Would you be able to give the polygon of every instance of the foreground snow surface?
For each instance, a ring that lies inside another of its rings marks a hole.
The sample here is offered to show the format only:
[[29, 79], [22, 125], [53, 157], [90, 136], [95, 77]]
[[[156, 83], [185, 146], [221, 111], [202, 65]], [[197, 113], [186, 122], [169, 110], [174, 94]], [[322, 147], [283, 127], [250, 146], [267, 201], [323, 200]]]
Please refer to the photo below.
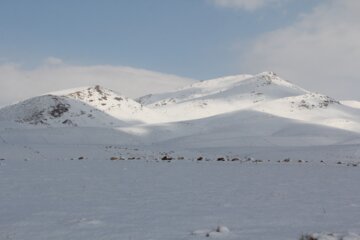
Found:
[[[318, 232], [350, 234], [360, 234], [360, 192], [358, 186], [360, 180], [359, 167], [347, 167], [342, 165], [330, 164], [265, 163], [261, 164], [232, 162], [200, 162], [184, 161], [166, 162], [144, 161], [75, 160], [2, 160], [0, 166], [0, 239], [26, 240], [55, 239], [108, 240], [113, 239], [132, 240], [207, 239], [213, 237], [225, 239], [255, 239], [278, 240], [299, 239], [302, 234]], [[201, 233], [222, 226], [227, 231], [207, 237]]]

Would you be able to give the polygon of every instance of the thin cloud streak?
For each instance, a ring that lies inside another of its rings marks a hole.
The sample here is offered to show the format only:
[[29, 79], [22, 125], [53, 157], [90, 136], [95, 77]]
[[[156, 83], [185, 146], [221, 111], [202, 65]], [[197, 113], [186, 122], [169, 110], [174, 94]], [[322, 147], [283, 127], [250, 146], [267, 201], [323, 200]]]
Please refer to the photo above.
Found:
[[288, 0], [211, 0], [214, 4], [223, 7], [232, 8], [243, 9], [249, 11], [253, 11], [260, 8], [264, 7], [271, 4], [283, 2]]

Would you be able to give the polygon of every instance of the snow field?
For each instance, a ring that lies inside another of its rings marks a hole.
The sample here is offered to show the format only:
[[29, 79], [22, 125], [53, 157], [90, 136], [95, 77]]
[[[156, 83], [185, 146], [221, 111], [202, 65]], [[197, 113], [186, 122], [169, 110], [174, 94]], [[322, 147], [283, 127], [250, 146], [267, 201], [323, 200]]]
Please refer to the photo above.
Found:
[[[302, 234], [322, 232], [359, 234], [360, 191], [355, 187], [360, 180], [359, 169], [334, 165], [310, 164], [306, 165], [286, 164], [227, 164], [220, 162], [197, 162], [181, 161], [169, 162], [74, 160], [4, 160], [0, 166], [0, 239], [18, 239], [22, 240], [57, 239], [91, 240], [106, 239], [130, 239], [135, 240], [151, 239], [162, 240], [207, 239], [206, 235], [228, 239], [255, 239], [278, 240], [299, 239]], [[223, 226], [225, 230], [216, 230], [217, 226]], [[201, 235], [200, 229], [209, 229]]]

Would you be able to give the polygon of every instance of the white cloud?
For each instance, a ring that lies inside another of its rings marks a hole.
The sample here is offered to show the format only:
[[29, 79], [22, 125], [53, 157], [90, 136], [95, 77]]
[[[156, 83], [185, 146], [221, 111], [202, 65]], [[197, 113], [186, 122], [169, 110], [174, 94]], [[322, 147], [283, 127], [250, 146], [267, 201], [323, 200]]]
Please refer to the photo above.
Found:
[[211, 0], [213, 3], [219, 6], [223, 7], [236, 8], [243, 9], [247, 10], [252, 11], [259, 8], [263, 7], [270, 4], [278, 3], [281, 1], [287, 1], [285, 0]]
[[27, 70], [16, 64], [4, 64], [0, 65], [0, 87], [1, 91], [0, 98], [0, 106], [31, 97], [49, 92], [65, 89], [86, 86], [90, 86], [98, 84], [116, 91], [128, 97], [138, 97], [146, 94], [166, 91], [184, 86], [193, 82], [193, 80], [179, 77], [177, 76], [139, 69], [129, 67], [104, 65], [85, 66], [69, 65], [65, 63], [60, 59], [54, 58], [49, 58], [42, 65], [31, 70]]
[[44, 63], [46, 64], [44, 65], [57, 65], [64, 64], [63, 60], [55, 57], [50, 57], [46, 59]]
[[360, 15], [358, 14], [360, 10], [360, 1], [356, 0], [330, 0], [317, 7], [310, 13], [302, 16], [296, 23], [291, 26], [265, 34], [256, 40], [250, 49], [242, 58], [242, 63], [243, 69], [249, 70], [255, 72], [266, 70], [273, 70], [302, 86], [340, 98], [360, 98], [359, 90], [360, 88], [360, 71], [359, 67], [360, 59]]

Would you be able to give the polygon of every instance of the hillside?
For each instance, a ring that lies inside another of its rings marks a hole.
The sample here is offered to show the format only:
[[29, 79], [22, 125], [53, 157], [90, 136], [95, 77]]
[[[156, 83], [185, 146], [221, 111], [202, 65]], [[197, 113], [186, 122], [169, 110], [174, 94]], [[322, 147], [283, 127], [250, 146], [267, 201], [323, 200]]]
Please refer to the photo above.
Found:
[[344, 100], [346, 101], [341, 101], [342, 104], [350, 107], [360, 109], [360, 101], [348, 100], [349, 101]]
[[64, 127], [68, 126], [73, 127], [77, 126], [82, 127], [111, 127], [126, 126], [134, 124], [158, 122], [159, 116], [151, 110], [145, 107], [133, 100], [97, 85], [98, 86], [74, 89], [51, 93], [41, 96], [32, 98], [25, 101], [0, 109], [0, 121], [14, 121], [21, 124], [26, 124], [39, 127], [43, 126], [50, 127]]
[[254, 76], [250, 75], [242, 75], [232, 76], [209, 80], [193, 84], [180, 90], [156, 95], [148, 95], [138, 99], [139, 102], [174, 121], [185, 121], [221, 115], [225, 113], [236, 112], [240, 115], [242, 110], [247, 111], [253, 111], [266, 113], [274, 116], [301, 121], [310, 124], [317, 124], [356, 132], [360, 132], [360, 111], [355, 108], [351, 108], [328, 96], [308, 91], [292, 83], [281, 78], [273, 72], [265, 72]]
[[[54, 147], [65, 144], [67, 148], [74, 146], [67, 154], [61, 156], [70, 156], [90, 145], [98, 152], [92, 154], [101, 158], [103, 154], [121, 154], [116, 150], [102, 147], [106, 145], [115, 145], [124, 150], [122, 154], [135, 155], [139, 158], [157, 158], [161, 152], [176, 152], [183, 155], [192, 156], [200, 154], [210, 156], [231, 153], [242, 157], [251, 156], [273, 159], [287, 157], [314, 159], [328, 158], [333, 161], [346, 155], [350, 162], [360, 158], [360, 109], [346, 105], [328, 96], [308, 91], [286, 80], [271, 72], [267, 72], [255, 75], [237, 75], [199, 82], [175, 91], [144, 96], [135, 101], [112, 91], [98, 86], [66, 90], [32, 98], [22, 102], [0, 109], [0, 136], [5, 149], [11, 149], [19, 144], [23, 145], [36, 144], [37, 151], [50, 156], [49, 143]], [[128, 149], [137, 149], [142, 151], [135, 152]], [[12, 149], [9, 153], [16, 154]]]

